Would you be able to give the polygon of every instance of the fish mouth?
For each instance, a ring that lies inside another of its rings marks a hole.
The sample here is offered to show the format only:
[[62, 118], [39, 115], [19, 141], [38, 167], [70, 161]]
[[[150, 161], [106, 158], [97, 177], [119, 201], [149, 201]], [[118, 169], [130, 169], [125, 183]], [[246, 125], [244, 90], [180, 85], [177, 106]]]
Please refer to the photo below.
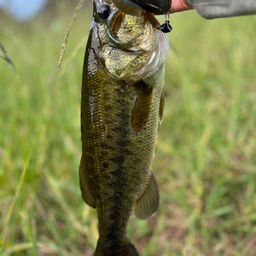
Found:
[[[154, 28], [148, 18], [148, 14], [144, 10], [141, 16], [133, 16], [125, 14], [116, 8], [108, 18], [107, 25], [107, 32], [109, 39], [112, 44], [104, 46], [104, 61], [107, 72], [116, 80], [122, 80], [131, 85], [136, 83], [142, 80], [152, 72], [154, 72], [166, 60], [169, 48], [169, 42], [167, 36], [160, 31]], [[111, 59], [107, 58], [111, 53]]]
[[[142, 41], [138, 38], [142, 35], [142, 33], [138, 33], [131, 39], [127, 41], [121, 41], [116, 34], [117, 34], [118, 29], [120, 29], [122, 23], [124, 22], [125, 16], [127, 16], [128, 15], [124, 13], [118, 9], [115, 9], [110, 15], [107, 21], [107, 33], [109, 38], [111, 42], [119, 48], [126, 49], [132, 48], [138, 46], [141, 42]], [[141, 17], [134, 17], [133, 15], [133, 19], [141, 19]]]

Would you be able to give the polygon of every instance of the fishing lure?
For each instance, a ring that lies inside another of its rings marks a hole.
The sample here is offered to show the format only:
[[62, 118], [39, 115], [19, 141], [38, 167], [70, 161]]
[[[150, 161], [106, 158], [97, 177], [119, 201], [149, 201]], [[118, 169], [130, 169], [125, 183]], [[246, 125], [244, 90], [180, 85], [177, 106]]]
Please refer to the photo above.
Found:
[[164, 24], [162, 26], [161, 24], [160, 30], [164, 33], [168, 33], [172, 31], [172, 26], [170, 24], [170, 16], [169, 11], [165, 17], [166, 19]]

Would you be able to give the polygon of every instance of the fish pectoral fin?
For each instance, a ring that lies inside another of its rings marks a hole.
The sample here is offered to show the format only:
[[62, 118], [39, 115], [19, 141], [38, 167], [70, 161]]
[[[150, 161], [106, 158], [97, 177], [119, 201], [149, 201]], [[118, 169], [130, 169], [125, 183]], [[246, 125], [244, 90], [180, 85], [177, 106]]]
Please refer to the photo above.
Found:
[[164, 117], [164, 107], [165, 97], [164, 90], [163, 88], [161, 95], [159, 107], [159, 120], [160, 126], [162, 122]]
[[142, 80], [133, 108], [132, 113], [132, 117], [131, 121], [132, 129], [136, 131], [140, 131], [146, 124], [149, 118], [151, 109], [152, 101], [152, 97], [153, 87], [148, 88], [144, 82]]
[[80, 190], [81, 188], [82, 196], [83, 198], [86, 203], [90, 206], [94, 208], [96, 208], [96, 201], [91, 193], [90, 194], [89, 187], [89, 183], [86, 176], [85, 177], [85, 172], [83, 170], [83, 162], [81, 158], [81, 160], [79, 170]]
[[159, 206], [159, 195], [157, 183], [153, 174], [152, 172], [152, 174], [149, 183], [140, 199], [135, 203], [134, 212], [135, 216], [139, 219], [143, 220], [148, 218], [154, 214], [157, 210]]

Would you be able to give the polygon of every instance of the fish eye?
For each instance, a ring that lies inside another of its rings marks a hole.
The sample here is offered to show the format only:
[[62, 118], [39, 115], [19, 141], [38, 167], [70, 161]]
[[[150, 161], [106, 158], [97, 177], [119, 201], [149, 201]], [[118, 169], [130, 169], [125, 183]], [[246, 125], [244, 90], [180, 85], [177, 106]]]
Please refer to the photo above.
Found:
[[98, 10], [98, 14], [100, 18], [104, 20], [108, 19], [109, 16], [111, 12], [110, 6], [106, 5], [101, 5]]

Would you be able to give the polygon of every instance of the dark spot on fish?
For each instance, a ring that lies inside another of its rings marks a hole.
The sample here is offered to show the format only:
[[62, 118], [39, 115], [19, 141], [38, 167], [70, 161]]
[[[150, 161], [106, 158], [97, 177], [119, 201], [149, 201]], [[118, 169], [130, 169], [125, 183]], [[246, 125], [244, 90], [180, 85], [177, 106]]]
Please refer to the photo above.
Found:
[[[109, 186], [114, 187], [122, 187], [124, 178], [125, 178], [125, 168], [123, 168], [124, 171], [117, 170], [113, 172], [111, 172], [112, 178], [110, 181]], [[114, 201], [113, 202], [117, 203], [119, 206], [122, 201], [123, 196], [124, 192], [125, 191], [115, 191], [114, 195], [112, 196]], [[111, 198], [110, 199], [111, 201]]]
[[109, 165], [106, 161], [105, 163], [104, 161], [103, 166], [105, 169], [109, 168]]
[[123, 162], [123, 157], [119, 156], [121, 157], [117, 157], [111, 158], [109, 160], [115, 163], [118, 163], [119, 164]]
[[113, 139], [113, 136], [112, 135], [108, 133], [106, 137], [107, 137], [108, 141], [109, 140]]
[[123, 128], [121, 123], [120, 125], [113, 128], [112, 131], [120, 136], [124, 138], [128, 136], [130, 135], [126, 133], [127, 128], [124, 129], [124, 126]]
[[111, 111], [113, 107], [114, 106], [109, 105], [111, 104], [106, 104], [105, 109], [107, 112]]

